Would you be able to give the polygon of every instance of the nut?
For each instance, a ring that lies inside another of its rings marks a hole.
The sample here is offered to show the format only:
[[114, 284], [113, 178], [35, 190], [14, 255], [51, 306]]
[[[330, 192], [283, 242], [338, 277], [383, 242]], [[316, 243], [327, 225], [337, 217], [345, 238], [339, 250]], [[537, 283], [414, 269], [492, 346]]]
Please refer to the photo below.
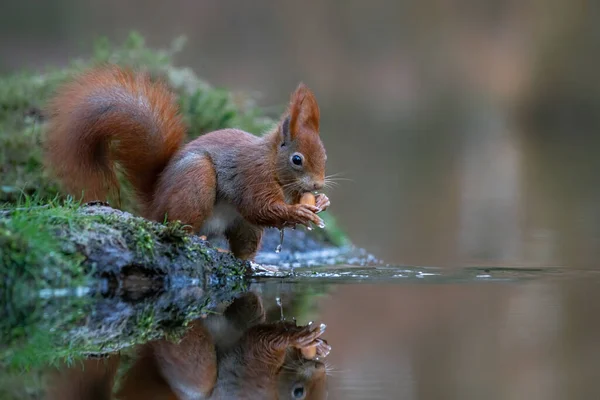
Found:
[[313, 346], [309, 346], [301, 348], [301, 352], [303, 357], [308, 360], [313, 360], [316, 356], [317, 350], [316, 345], [311, 345]]
[[301, 196], [300, 203], [301, 204], [309, 205], [314, 206], [316, 205], [316, 200], [314, 195], [310, 192], [306, 192]]

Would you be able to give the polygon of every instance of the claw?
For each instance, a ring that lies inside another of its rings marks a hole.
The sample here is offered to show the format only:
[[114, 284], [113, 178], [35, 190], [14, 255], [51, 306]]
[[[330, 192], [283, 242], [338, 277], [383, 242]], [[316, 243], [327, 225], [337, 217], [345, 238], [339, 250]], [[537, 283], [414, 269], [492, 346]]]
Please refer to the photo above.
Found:
[[321, 323], [319, 327], [320, 328], [320, 332], [323, 333], [325, 332], [327, 326], [325, 325], [327, 324]]

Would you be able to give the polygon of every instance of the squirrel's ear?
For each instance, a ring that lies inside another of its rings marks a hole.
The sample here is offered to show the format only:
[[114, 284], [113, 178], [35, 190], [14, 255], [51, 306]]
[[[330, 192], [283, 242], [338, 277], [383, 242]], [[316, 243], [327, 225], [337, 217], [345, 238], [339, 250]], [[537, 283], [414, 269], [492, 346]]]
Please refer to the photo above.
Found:
[[319, 122], [320, 114], [318, 105], [315, 96], [307, 86], [300, 82], [300, 84], [292, 95], [289, 110], [290, 121], [289, 126], [290, 139], [293, 140], [300, 130], [307, 129], [317, 134], [319, 133]]

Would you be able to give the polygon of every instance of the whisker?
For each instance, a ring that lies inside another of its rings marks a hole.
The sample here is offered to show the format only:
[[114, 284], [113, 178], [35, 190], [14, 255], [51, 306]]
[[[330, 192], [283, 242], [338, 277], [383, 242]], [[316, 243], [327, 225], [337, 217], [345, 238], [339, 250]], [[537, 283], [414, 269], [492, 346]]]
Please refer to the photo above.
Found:
[[326, 374], [329, 376], [330, 376], [334, 373], [338, 374], [342, 373], [347, 372], [347, 371], [335, 369], [332, 365], [325, 361], [324, 363], [325, 367]]
[[325, 178], [326, 180], [335, 181], [353, 181], [353, 179], [347, 178], [343, 178], [340, 177], [336, 178]]
[[326, 176], [326, 178], [340, 176], [344, 174], [344, 172], [339, 172], [337, 173], [331, 174]]
[[287, 182], [282, 185], [282, 186], [286, 186], [293, 185], [297, 183], [296, 181], [289, 181], [291, 182]]

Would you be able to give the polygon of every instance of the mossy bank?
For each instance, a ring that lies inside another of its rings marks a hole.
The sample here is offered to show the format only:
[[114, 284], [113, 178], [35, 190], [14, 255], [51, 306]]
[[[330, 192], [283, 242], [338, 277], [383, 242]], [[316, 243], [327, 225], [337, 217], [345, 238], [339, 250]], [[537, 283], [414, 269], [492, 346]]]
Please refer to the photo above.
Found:
[[226, 253], [219, 252], [197, 236], [185, 234], [181, 223], [158, 224], [102, 204], [88, 204], [81, 206], [68, 202], [61, 205], [50, 204], [1, 210], [0, 215], [0, 271], [3, 278], [0, 282], [0, 290], [4, 293], [12, 293], [11, 298], [47, 289], [87, 285], [91, 277], [107, 279], [111, 281], [138, 276], [147, 276], [162, 286], [165, 280], [173, 280], [180, 276], [195, 279], [204, 278], [206, 274], [212, 274], [212, 282], [219, 278], [242, 276], [249, 268], [249, 264]]

